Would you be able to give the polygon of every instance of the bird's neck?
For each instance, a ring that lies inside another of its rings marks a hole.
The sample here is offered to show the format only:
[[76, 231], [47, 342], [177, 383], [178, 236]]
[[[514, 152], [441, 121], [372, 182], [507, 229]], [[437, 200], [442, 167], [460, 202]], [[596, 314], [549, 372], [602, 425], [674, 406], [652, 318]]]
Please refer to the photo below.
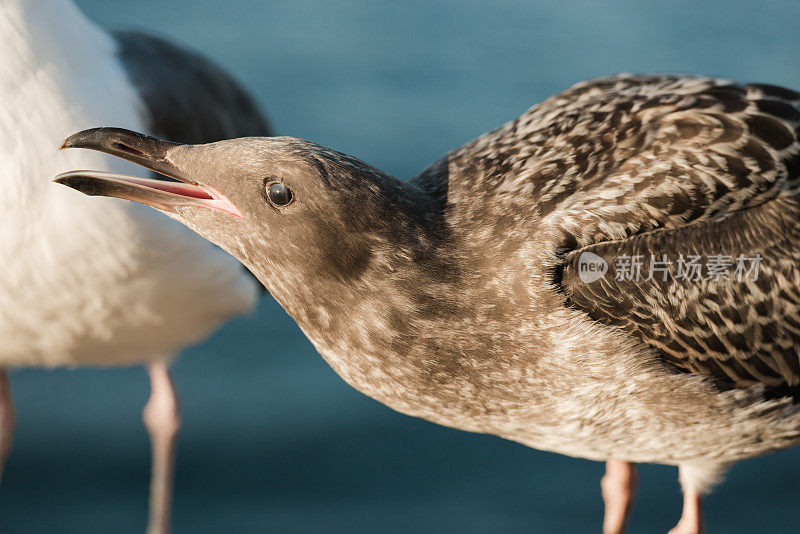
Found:
[[[531, 270], [514, 251], [499, 254], [494, 244], [472, 247], [476, 235], [456, 235], [445, 228], [443, 232], [419, 233], [415, 241], [402, 243], [377, 253], [351, 279], [331, 279], [307, 272], [291, 282], [287, 278], [288, 268], [282, 268], [277, 276], [265, 276], [262, 280], [336, 372], [356, 389], [403, 413], [470, 430], [485, 431], [503, 407], [488, 406], [477, 393], [481, 388], [515, 390], [497, 383], [508, 378], [501, 367], [516, 357], [518, 372], [535, 377], [536, 358], [526, 358], [533, 351], [548, 351], [549, 339], [544, 329], [537, 332], [533, 309], [546, 318], [545, 303], [532, 301]], [[483, 412], [485, 417], [462, 418], [465, 413]]]

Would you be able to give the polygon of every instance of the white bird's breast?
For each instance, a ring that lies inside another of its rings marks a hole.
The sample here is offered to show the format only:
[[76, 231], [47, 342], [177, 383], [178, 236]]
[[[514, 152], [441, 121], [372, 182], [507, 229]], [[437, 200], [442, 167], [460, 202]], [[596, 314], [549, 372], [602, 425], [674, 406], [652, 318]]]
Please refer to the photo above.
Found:
[[116, 57], [115, 42], [92, 24], [71, 3], [60, 0], [24, 1], [0, 0], [0, 253], [0, 365], [126, 364], [168, 357], [187, 344], [202, 340], [224, 319], [252, 308], [256, 288], [236, 261], [180, 225], [149, 208], [116, 199], [90, 198], [50, 181], [58, 172], [83, 169], [131, 172], [127, 164], [109, 156], [84, 150], [57, 151], [59, 144], [67, 135], [89, 127], [113, 126], [145, 131], [141, 102]]

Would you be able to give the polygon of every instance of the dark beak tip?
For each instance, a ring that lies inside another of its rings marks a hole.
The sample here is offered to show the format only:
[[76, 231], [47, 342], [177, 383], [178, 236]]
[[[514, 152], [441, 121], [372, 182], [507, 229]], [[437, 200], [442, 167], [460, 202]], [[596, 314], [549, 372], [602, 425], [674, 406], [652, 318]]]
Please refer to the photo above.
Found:
[[71, 148], [76, 148], [75, 138], [80, 134], [73, 134], [62, 141], [58, 148], [60, 150]]
[[59, 150], [71, 148], [81, 148], [96, 149], [102, 147], [104, 141], [106, 136], [105, 133], [112, 129], [100, 127], [102, 128], [92, 128], [83, 130], [66, 137], [59, 147]]
[[79, 181], [73, 173], [61, 173], [52, 179], [52, 182], [71, 187]]
[[57, 175], [52, 181], [70, 188], [89, 196], [114, 196], [108, 194], [109, 190], [113, 189], [113, 187], [98, 180], [90, 176], [83, 175], [78, 172], [68, 172]]

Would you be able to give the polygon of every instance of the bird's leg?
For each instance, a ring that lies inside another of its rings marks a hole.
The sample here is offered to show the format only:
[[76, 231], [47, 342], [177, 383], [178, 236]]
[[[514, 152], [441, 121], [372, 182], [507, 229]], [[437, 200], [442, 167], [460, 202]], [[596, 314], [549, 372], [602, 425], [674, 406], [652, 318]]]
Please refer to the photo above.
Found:
[[15, 424], [15, 415], [10, 382], [7, 369], [0, 369], [0, 476], [1, 476], [12, 447]]
[[704, 534], [705, 530], [703, 517], [701, 493], [695, 489], [689, 487], [684, 490], [684, 497], [682, 515], [677, 525], [669, 531], [669, 534]]
[[143, 411], [143, 419], [150, 436], [152, 449], [152, 464], [149, 515], [147, 534], [168, 534], [170, 530], [172, 492], [175, 464], [176, 441], [180, 423], [180, 410], [176, 391], [167, 365], [161, 361], [148, 366], [151, 385], [151, 395]]
[[603, 525], [603, 534], [622, 534], [625, 530], [629, 514], [632, 507], [638, 479], [636, 466], [629, 462], [611, 459], [606, 462], [606, 472], [601, 481], [601, 489], [605, 507]]

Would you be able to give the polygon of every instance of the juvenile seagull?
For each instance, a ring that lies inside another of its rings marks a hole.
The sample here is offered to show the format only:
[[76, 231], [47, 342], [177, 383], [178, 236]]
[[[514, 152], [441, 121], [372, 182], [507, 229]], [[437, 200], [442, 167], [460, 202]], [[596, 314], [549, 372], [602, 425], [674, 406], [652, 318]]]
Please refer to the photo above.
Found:
[[[249, 267], [295, 320], [333, 368], [353, 387], [401, 412], [464, 430], [494, 434], [538, 449], [609, 462], [602, 486], [606, 505], [604, 533], [623, 532], [635, 482], [632, 461], [678, 465], [685, 507], [673, 534], [702, 532], [701, 497], [732, 463], [800, 443], [800, 275], [800, 159], [798, 93], [771, 85], [745, 85], [709, 78], [622, 75], [581, 83], [539, 104], [515, 120], [453, 151], [406, 184], [347, 155], [295, 138], [243, 139], [203, 145], [178, 145], [120, 129], [93, 129], [73, 135], [62, 145], [108, 152], [183, 181], [183, 187], [120, 175], [80, 171], [63, 174], [55, 180], [88, 194], [125, 198], [158, 208], [229, 251]], [[709, 264], [699, 277], [685, 271], [698, 256]], [[747, 268], [721, 272], [719, 255]], [[625, 266], [639, 257], [641, 276], [633, 276]], [[665, 270], [668, 261], [683, 265], [684, 274]]]
[[178, 402], [166, 363], [183, 347], [201, 341], [227, 318], [252, 309], [258, 287], [234, 259], [181, 226], [146, 207], [110, 199], [99, 204], [66, 189], [55, 191], [49, 183], [53, 173], [77, 167], [122, 172], [124, 162], [93, 153], [57, 153], [52, 148], [73, 131], [106, 122], [186, 142], [198, 143], [246, 135], [270, 135], [252, 101], [230, 77], [202, 57], [157, 38], [134, 32], [107, 33], [87, 20], [69, 0], [0, 0], [0, 235], [0, 341], [0, 469], [11, 448], [14, 420], [7, 367], [147, 364], [153, 391], [143, 415], [154, 446], [149, 533], [162, 534], [168, 531], [175, 443], [179, 422]]

